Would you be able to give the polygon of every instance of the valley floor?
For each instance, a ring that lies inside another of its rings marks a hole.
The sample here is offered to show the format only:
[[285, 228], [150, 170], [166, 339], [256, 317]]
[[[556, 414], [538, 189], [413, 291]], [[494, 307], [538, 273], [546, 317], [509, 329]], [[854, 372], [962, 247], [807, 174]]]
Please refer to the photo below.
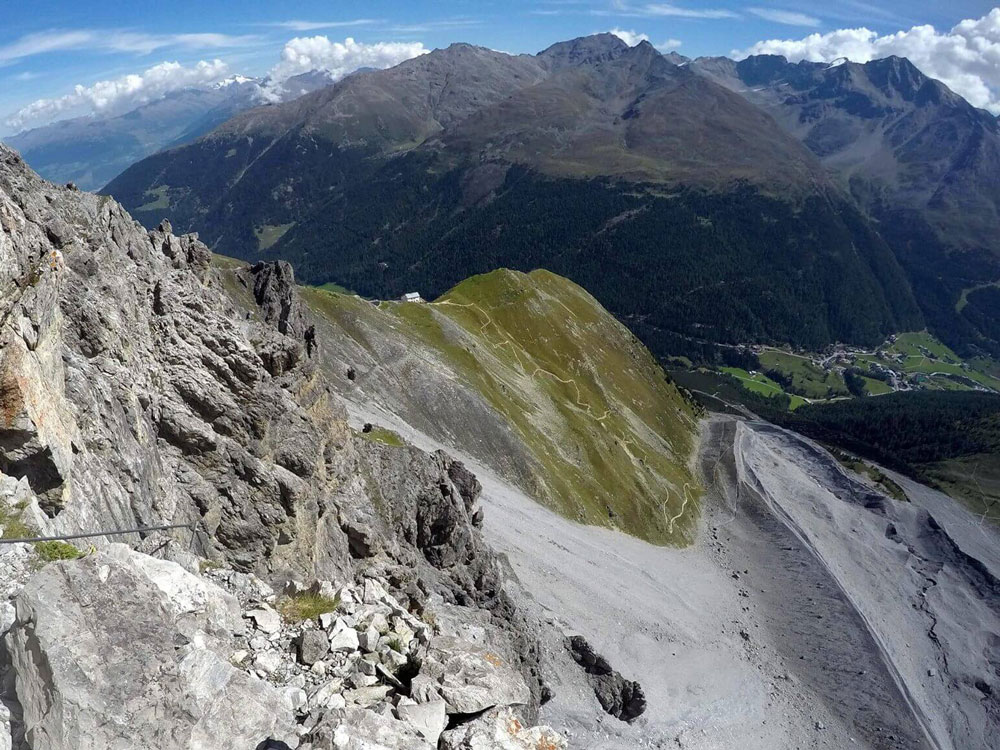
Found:
[[[579, 525], [552, 513], [464, 455], [483, 483], [487, 535], [495, 549], [506, 554], [530, 604], [569, 633], [582, 633], [625, 677], [640, 680], [650, 705], [632, 726], [603, 714], [574, 664], [556, 641], [547, 645], [554, 699], [543, 708], [542, 720], [568, 733], [573, 747], [601, 749], [647, 747], [768, 749], [799, 748], [939, 748], [943, 750], [1000, 747], [1000, 537], [948, 497], [903, 479], [911, 503], [891, 501], [851, 477], [824, 451], [800, 437], [764, 423], [715, 416], [704, 424], [700, 459], [708, 489], [698, 541], [686, 550], [656, 547], [611, 530]], [[382, 423], [423, 448], [442, 447], [387, 415], [354, 405], [353, 421]]]

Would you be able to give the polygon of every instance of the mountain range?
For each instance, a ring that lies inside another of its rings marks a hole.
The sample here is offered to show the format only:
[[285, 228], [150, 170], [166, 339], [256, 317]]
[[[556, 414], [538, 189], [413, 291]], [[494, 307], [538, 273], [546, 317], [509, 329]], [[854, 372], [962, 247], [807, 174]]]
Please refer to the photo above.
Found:
[[155, 155], [133, 166], [105, 188], [150, 226], [165, 217], [187, 230], [198, 230], [214, 249], [243, 258], [287, 258], [310, 283], [335, 282], [371, 296], [394, 296], [413, 288], [433, 297], [471, 274], [506, 266], [525, 270], [547, 267], [579, 282], [633, 328], [657, 353], [689, 353], [703, 342], [778, 342], [814, 348], [838, 341], [874, 345], [890, 332], [928, 327], [963, 354], [1000, 352], [1000, 254], [997, 171], [1000, 160], [1000, 129], [994, 116], [975, 108], [901, 58], [854, 64], [789, 63], [782, 57], [758, 56], [739, 61], [662, 55], [646, 42], [631, 47], [610, 34], [556, 44], [537, 55], [514, 56], [458, 44], [385, 71], [366, 72], [283, 105], [244, 112], [192, 144]]
[[892, 57], [863, 64], [847, 62], [835, 65], [806, 62], [792, 64], [782, 57], [763, 55], [736, 62], [723, 58], [703, 58], [690, 63], [691, 67], [749, 99], [773, 116], [785, 130], [804, 143], [860, 205], [895, 251], [910, 280], [929, 325], [950, 341], [982, 346], [995, 352], [1000, 314], [1000, 230], [1000, 124], [995, 116], [972, 106], [941, 83], [926, 76], [905, 58]]
[[288, 78], [276, 87], [269, 80], [234, 76], [208, 87], [180, 89], [123, 114], [85, 116], [56, 122], [49, 125], [27, 130], [2, 140], [17, 151], [45, 178], [58, 183], [74, 182], [82, 190], [98, 190], [131, 165], [160, 150], [186, 144], [209, 132], [239, 113], [272, 100], [287, 101], [331, 84], [332, 80], [326, 71], [315, 70]]
[[682, 352], [696, 341], [782, 341], [815, 348], [836, 340], [876, 343], [891, 331], [922, 328], [925, 316], [897, 255], [865, 212], [809, 148], [762, 108], [688, 64], [677, 65], [645, 42], [633, 47], [607, 33], [557, 44], [537, 55], [512, 56], [466, 45], [454, 45], [387, 70], [362, 73], [284, 105], [245, 111], [190, 145], [156, 154], [129, 169], [105, 188], [148, 225], [165, 217], [186, 230], [196, 230], [218, 251], [243, 258], [284, 257], [311, 283], [335, 282], [369, 296], [389, 297], [415, 288], [432, 298], [467, 276], [505, 266], [527, 271], [541, 266], [573, 278], [634, 329], [658, 354]]
[[[176, 236], [166, 221], [148, 232], [113, 199], [48, 183], [31, 172], [17, 154], [0, 145], [0, 746], [14, 750], [73, 750], [82, 747], [456, 750], [672, 747], [786, 750], [808, 747], [921, 750], [993, 747], [998, 733], [1000, 545], [987, 517], [905, 477], [838, 453], [761, 420], [707, 413], [671, 382], [649, 351], [586, 290], [547, 271], [498, 270], [464, 280], [432, 302], [372, 301], [332, 290], [299, 287], [286, 261], [244, 262], [214, 255], [193, 235]], [[830, 404], [823, 425], [911, 461], [926, 462], [934, 450], [962, 460], [998, 446], [996, 395], [943, 393], [907, 412], [908, 395]]]

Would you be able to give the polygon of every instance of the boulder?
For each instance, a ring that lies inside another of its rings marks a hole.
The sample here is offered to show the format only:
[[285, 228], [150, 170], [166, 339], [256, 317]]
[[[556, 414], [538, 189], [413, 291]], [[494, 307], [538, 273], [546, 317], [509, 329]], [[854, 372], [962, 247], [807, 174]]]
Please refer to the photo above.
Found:
[[272, 635], [280, 631], [282, 623], [279, 613], [270, 607], [265, 606], [260, 608], [252, 610], [247, 613], [257, 629], [268, 635]]
[[359, 650], [359, 643], [358, 634], [356, 630], [348, 625], [343, 619], [338, 619], [330, 635], [329, 644], [330, 650], [335, 652], [340, 651], [351, 652]]
[[420, 704], [414, 703], [400, 703], [397, 707], [397, 714], [400, 719], [410, 724], [424, 738], [434, 746], [436, 746], [439, 738], [447, 725], [446, 705], [443, 699]]
[[418, 676], [413, 681], [414, 698], [420, 702], [430, 702], [439, 697], [445, 699], [447, 714], [471, 714], [481, 712], [494, 706], [527, 705], [531, 700], [531, 692], [520, 673], [496, 654], [478, 645], [452, 637], [439, 636], [432, 639]]
[[314, 748], [336, 748], [336, 750], [431, 750], [435, 747], [424, 738], [408, 723], [367, 710], [350, 706], [344, 709], [327, 711], [312, 733], [311, 739]]
[[298, 640], [297, 647], [300, 661], [304, 664], [311, 666], [322, 659], [329, 651], [330, 647], [330, 643], [326, 632], [319, 630], [307, 630], [302, 633]]
[[646, 710], [647, 704], [641, 685], [636, 681], [628, 680], [612, 668], [608, 661], [602, 656], [596, 653], [583, 636], [573, 635], [567, 639], [567, 647], [574, 659], [587, 673], [595, 695], [606, 712], [626, 722], [631, 721], [639, 716]]
[[563, 750], [568, 747], [565, 738], [547, 726], [525, 727], [522, 722], [509, 708], [495, 708], [472, 720], [452, 730], [444, 732], [438, 745], [441, 750]]
[[240, 626], [231, 596], [173, 563], [151, 558], [114, 544], [103, 552], [76, 560], [49, 564], [33, 577], [16, 599], [16, 620], [7, 637], [29, 745], [35, 750], [65, 750], [84, 747], [169, 749], [192, 748], [245, 750], [273, 738], [296, 748], [298, 741], [290, 703], [276, 689], [229, 664], [234, 642], [225, 636]]

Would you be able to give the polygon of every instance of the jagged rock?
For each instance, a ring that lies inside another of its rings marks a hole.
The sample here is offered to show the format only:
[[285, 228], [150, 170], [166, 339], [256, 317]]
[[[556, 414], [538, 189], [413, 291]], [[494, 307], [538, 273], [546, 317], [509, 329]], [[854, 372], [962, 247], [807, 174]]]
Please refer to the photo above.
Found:
[[525, 727], [521, 719], [508, 708], [496, 708], [442, 735], [438, 747], [442, 750], [564, 750], [567, 746], [566, 739], [550, 728], [545, 726]]
[[346, 709], [328, 711], [313, 731], [311, 738], [314, 748], [335, 748], [339, 750], [430, 750], [433, 746], [426, 740], [408, 723], [355, 707], [347, 707]]
[[334, 652], [341, 651], [346, 651], [348, 652], [357, 651], [359, 647], [358, 632], [341, 618], [336, 621], [329, 639], [329, 650]]
[[[471, 519], [480, 486], [470, 472], [441, 451], [430, 455], [413, 447], [393, 448], [357, 438], [317, 363], [324, 353], [288, 265], [260, 264], [227, 277], [210, 267], [211, 253], [194, 236], [176, 237], [167, 223], [147, 233], [111, 199], [49, 186], [30, 172], [16, 155], [0, 144], [0, 397], [0, 498], [23, 500], [25, 518], [41, 532], [63, 533], [170, 523], [198, 524], [192, 552], [227, 570], [204, 574], [229, 588], [244, 611], [265, 609], [275, 592], [260, 580], [360, 580], [379, 576], [406, 600], [403, 607], [381, 586], [371, 588], [380, 612], [337, 631], [340, 650], [328, 657], [328, 678], [347, 678], [359, 643], [357, 624], [374, 652], [382, 653], [382, 637], [408, 641], [387, 661], [391, 669], [428, 639], [428, 629], [410, 616], [429, 594], [453, 605], [489, 609], [507, 642], [504, 660], [525, 674], [529, 704], [538, 703], [537, 648], [502, 587], [504, 573]], [[112, 626], [133, 610], [148, 608], [117, 632], [130, 635], [142, 624], [167, 639], [150, 645], [139, 637], [141, 663], [131, 664], [121, 648], [105, 665], [93, 664], [92, 641], [66, 626], [66, 647], [47, 643], [66, 662], [61, 647], [114, 688], [96, 701], [92, 725], [122, 697], [123, 685], [158, 689], [183, 671], [208, 675], [237, 699], [252, 688], [263, 692], [246, 699], [252, 729], [262, 716], [285, 717], [291, 709], [259, 710], [275, 692], [229, 662], [235, 651], [248, 651], [242, 667], [250, 669], [261, 654], [273, 668], [268, 679], [288, 686], [305, 672], [290, 653], [297, 630], [267, 614], [248, 619], [262, 629], [231, 638], [246, 627], [231, 597], [220, 600], [188, 581], [173, 590], [175, 575], [158, 560], [128, 566], [142, 586], [122, 594], [122, 604], [107, 602], [108, 620], [95, 628], [112, 645]], [[201, 701], [189, 711], [193, 723], [215, 704], [196, 691], [186, 698], [167, 691], [158, 703], [139, 689], [136, 700], [152, 715], [165, 716], [188, 699]], [[73, 708], [45, 713], [44, 690], [37, 686], [26, 716], [32, 723], [76, 720]], [[10, 579], [15, 592], [34, 563], [30, 547], [24, 562], [13, 556], [0, 579], [0, 600]], [[37, 630], [32, 619], [18, 624], [8, 639], [43, 638], [55, 625], [39, 612]], [[343, 618], [361, 606], [362, 596], [343, 595]], [[85, 620], [75, 599], [66, 614], [78, 627]], [[373, 679], [398, 686], [381, 662]], [[197, 731], [225, 731], [228, 708], [222, 706], [218, 725]], [[149, 746], [156, 747], [156, 721], [131, 731], [152, 733]], [[163, 554], [194, 571], [193, 560], [168, 552]], [[143, 547], [157, 555], [161, 539], [149, 538]], [[148, 674], [156, 660], [170, 668], [162, 674]], [[189, 531], [167, 532], [171, 540], [189, 540]], [[91, 566], [92, 558], [51, 570]], [[108, 732], [119, 731], [117, 714], [106, 722]], [[46, 567], [42, 592], [55, 585]], [[115, 580], [118, 562], [100, 574]], [[27, 685], [44, 679], [31, 672]]]
[[283, 661], [281, 655], [275, 651], [263, 651], [255, 657], [253, 665], [255, 670], [266, 675], [270, 675], [280, 669]]
[[242, 673], [215, 649], [231, 654], [231, 633], [241, 625], [232, 597], [175, 564], [150, 558], [115, 544], [104, 552], [77, 560], [50, 564], [33, 577], [16, 600], [17, 620], [7, 637], [29, 742], [33, 750], [59, 750], [82, 747], [133, 747], [173, 749], [178, 747], [251, 748], [272, 737], [297, 745], [290, 704], [277, 690]]
[[257, 630], [269, 635], [279, 632], [282, 624], [280, 615], [273, 609], [269, 607], [264, 607], [248, 612], [248, 616], [253, 622]]
[[499, 656], [477, 645], [451, 637], [434, 637], [422, 662], [420, 672], [413, 682], [413, 696], [420, 702], [430, 702], [441, 697], [446, 703], [448, 714], [474, 714], [496, 706], [527, 705], [531, 700], [531, 693], [522, 676]]
[[567, 645], [574, 659], [588, 674], [596, 696], [606, 712], [624, 721], [632, 721], [644, 712], [647, 704], [641, 686], [638, 682], [626, 679], [613, 669], [605, 658], [596, 653], [583, 636], [573, 635], [567, 639]]
[[372, 684], [372, 685], [349, 690], [344, 693], [344, 698], [349, 702], [364, 707], [370, 707], [385, 700], [391, 691], [389, 686]]
[[326, 633], [321, 630], [307, 630], [302, 633], [297, 644], [299, 658], [302, 663], [311, 666], [323, 658], [330, 651], [330, 643]]
[[422, 735], [431, 745], [436, 746], [439, 738], [447, 725], [446, 704], [442, 699], [421, 704], [415, 703], [400, 703], [397, 707], [397, 714], [400, 719], [408, 723]]

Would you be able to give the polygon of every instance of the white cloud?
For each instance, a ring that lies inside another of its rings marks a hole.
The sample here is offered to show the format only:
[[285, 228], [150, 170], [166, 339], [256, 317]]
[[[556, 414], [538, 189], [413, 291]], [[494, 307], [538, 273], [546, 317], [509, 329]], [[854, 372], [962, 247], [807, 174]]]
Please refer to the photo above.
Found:
[[662, 52], [667, 52], [674, 51], [682, 46], [682, 41], [674, 38], [665, 39], [660, 45], [655, 45], [658, 50]]
[[817, 27], [821, 25], [820, 19], [802, 13], [777, 9], [754, 7], [746, 9], [751, 13], [766, 20], [785, 25], [809, 27]]
[[125, 52], [147, 54], [166, 48], [204, 49], [227, 48], [241, 46], [257, 41], [256, 36], [235, 36], [213, 33], [175, 34], [153, 34], [111, 29], [107, 30], [53, 30], [25, 35], [15, 41], [0, 47], [0, 65], [7, 64], [32, 56], [53, 52], [85, 49], [110, 52]]
[[734, 57], [741, 58], [754, 54], [780, 54], [792, 60], [832, 61], [842, 57], [862, 63], [892, 55], [906, 57], [927, 75], [943, 82], [974, 105], [1000, 114], [1000, 8], [996, 8], [982, 18], [965, 20], [946, 32], [938, 32], [931, 25], [916, 26], [910, 29], [883, 36], [866, 28], [842, 29], [823, 34], [815, 33], [798, 40], [770, 40], [759, 42], [746, 50], [733, 52]]
[[381, 22], [377, 19], [373, 19], [364, 18], [345, 21], [318, 22], [314, 21], [292, 20], [267, 24], [266, 25], [271, 27], [287, 29], [293, 31], [311, 31], [324, 29], [352, 27], [371, 25]]
[[160, 98], [170, 92], [185, 88], [211, 85], [223, 79], [228, 71], [227, 65], [220, 60], [199, 62], [195, 65], [186, 67], [176, 62], [165, 62], [152, 67], [140, 74], [132, 74], [111, 80], [100, 81], [90, 86], [77, 85], [71, 93], [57, 98], [36, 100], [7, 119], [6, 123], [8, 127], [19, 129], [34, 123], [39, 124], [69, 113], [114, 113], [126, 111], [140, 105]]
[[649, 36], [635, 31], [626, 30], [618, 28], [614, 28], [609, 32], [620, 39], [631, 47], [635, 46], [643, 41], [649, 41]]
[[342, 42], [332, 42], [326, 36], [298, 37], [287, 42], [282, 50], [280, 62], [271, 69], [270, 78], [278, 85], [292, 76], [315, 70], [327, 71], [333, 80], [337, 80], [361, 67], [387, 68], [430, 51], [420, 42], [379, 42], [372, 44], [360, 43], [349, 37]]
[[614, 0], [610, 9], [590, 9], [588, 14], [596, 16], [625, 17], [674, 17], [692, 19], [728, 19], [740, 17], [738, 13], [730, 10], [718, 8], [692, 8], [671, 3], [655, 3], [633, 4], [624, 0]]

